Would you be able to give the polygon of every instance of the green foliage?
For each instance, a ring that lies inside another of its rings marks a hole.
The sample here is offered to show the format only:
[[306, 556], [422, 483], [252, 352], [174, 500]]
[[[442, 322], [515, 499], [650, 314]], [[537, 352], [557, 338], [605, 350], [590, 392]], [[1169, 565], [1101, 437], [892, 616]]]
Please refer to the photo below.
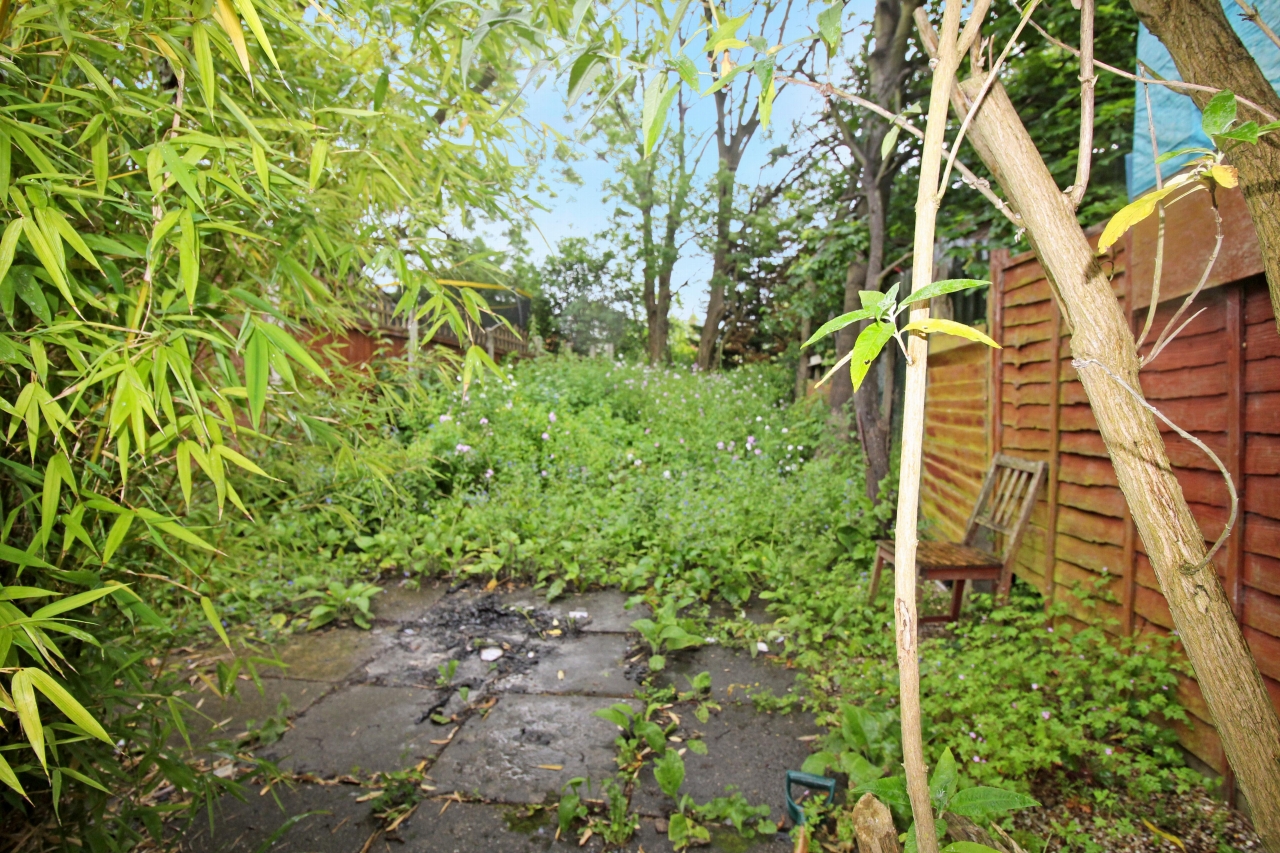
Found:
[[654, 763], [653, 771], [655, 779], [663, 792], [669, 797], [676, 799], [685, 776], [685, 769], [683, 760], [675, 750], [666, 750]]
[[348, 617], [360, 627], [366, 629], [371, 627], [370, 601], [373, 596], [381, 592], [381, 588], [373, 584], [360, 582], [354, 582], [349, 586], [337, 581], [330, 581], [324, 591], [316, 590], [309, 591], [298, 597], [299, 601], [316, 598], [322, 600], [308, 612], [307, 630], [314, 630], [344, 616]]

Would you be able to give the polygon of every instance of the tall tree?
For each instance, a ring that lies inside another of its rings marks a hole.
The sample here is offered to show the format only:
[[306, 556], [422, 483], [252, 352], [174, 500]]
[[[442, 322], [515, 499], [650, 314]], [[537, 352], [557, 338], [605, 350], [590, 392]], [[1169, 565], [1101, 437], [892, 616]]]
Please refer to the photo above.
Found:
[[[725, 85], [734, 75], [735, 66], [727, 50], [744, 43], [736, 40], [737, 30], [747, 21], [747, 16], [730, 19], [709, 0], [704, 0], [704, 15], [711, 32], [705, 46], [709, 63], [713, 69], [718, 68], [720, 79], [712, 95], [716, 112], [715, 137], [717, 156], [717, 170], [713, 180], [714, 205], [711, 232], [712, 265], [707, 311], [699, 341], [696, 363], [699, 370], [716, 369], [715, 356], [722, 323], [729, 311], [727, 294], [735, 279], [732, 247], [737, 174], [747, 147], [762, 123], [761, 103], [771, 104], [775, 87], [772, 56], [763, 37], [753, 36], [752, 46], [760, 57], [756, 62], [767, 62], [768, 72], [763, 99], [750, 95], [752, 83], [766, 78], [758, 73], [747, 78], [746, 85], [740, 93]], [[783, 41], [793, 0], [769, 0], [760, 5], [761, 31], [768, 29], [776, 15], [779, 43]], [[807, 60], [811, 52], [803, 55], [797, 62], [797, 71]]]
[[[847, 270], [844, 311], [852, 311], [861, 307], [857, 293], [862, 290], [879, 290], [883, 279], [891, 189], [896, 175], [913, 153], [913, 149], [900, 151], [894, 143], [898, 132], [885, 144], [891, 125], [882, 117], [835, 104], [829, 113], [852, 157], [862, 201], [860, 213], [865, 217], [869, 239], [866, 256], [852, 260]], [[922, 0], [876, 0], [871, 31], [859, 69], [866, 99], [895, 114], [904, 110], [903, 96], [916, 65], [908, 59], [909, 37], [913, 31], [912, 14]], [[841, 371], [833, 378], [829, 401], [833, 412], [843, 416], [851, 396], [854, 401], [857, 432], [867, 463], [866, 490], [873, 501], [878, 498], [880, 484], [889, 472], [891, 406], [882, 404], [881, 370], [871, 370], [855, 396], [848, 372]], [[867, 321], [841, 329], [836, 342], [837, 358], [842, 358], [851, 352], [858, 334], [867, 327]], [[892, 373], [893, 350], [886, 352], [886, 372]]]

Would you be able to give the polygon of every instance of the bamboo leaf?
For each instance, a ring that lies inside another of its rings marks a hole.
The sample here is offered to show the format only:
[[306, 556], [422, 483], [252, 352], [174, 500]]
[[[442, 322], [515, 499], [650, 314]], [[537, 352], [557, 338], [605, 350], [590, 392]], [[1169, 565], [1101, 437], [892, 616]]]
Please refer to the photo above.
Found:
[[62, 598], [39, 609], [32, 614], [32, 619], [48, 619], [92, 603], [114, 593], [124, 585], [112, 581], [101, 587], [74, 595]]
[[160, 147], [161, 155], [170, 173], [188, 196], [203, 210], [205, 210], [204, 201], [197, 187], [195, 179], [190, 166], [184, 162], [174, 147], [168, 143], [161, 143]]
[[16, 671], [11, 679], [10, 692], [22, 729], [41, 764], [47, 770], [44, 746], [44, 733], [34, 689], [29, 668], [23, 668]]
[[85, 57], [74, 51], [69, 54], [71, 59], [80, 69], [94, 86], [105, 94], [113, 101], [118, 101], [120, 96], [99, 70]]
[[20, 795], [27, 799], [26, 793], [21, 785], [18, 778], [2, 753], [0, 753], [0, 781], [6, 784]]
[[53, 249], [36, 223], [25, 217], [20, 220], [23, 226], [23, 233], [37, 257], [59, 291], [68, 303], [75, 309], [75, 303], [62, 267], [59, 263]]
[[179, 251], [180, 271], [180, 280], [190, 308], [194, 309], [196, 293], [199, 281], [200, 262], [199, 251], [199, 236], [192, 212], [189, 208], [184, 208], [179, 217], [180, 229]]
[[208, 31], [203, 23], [197, 22], [192, 25], [192, 41], [201, 83], [202, 94], [208, 109], [212, 110], [217, 98], [217, 76], [215, 70]]
[[110, 137], [105, 127], [96, 136], [91, 147], [91, 153], [94, 177], [99, 193], [105, 195], [110, 175], [109, 154]]
[[269, 367], [270, 345], [266, 336], [259, 330], [255, 330], [249, 340], [244, 357], [246, 384], [252, 424], [254, 429], [258, 428], [266, 399], [269, 380]]
[[328, 141], [321, 139], [314, 142], [309, 167], [309, 185], [312, 190], [316, 189], [323, 175], [328, 147]]
[[103, 548], [102, 559], [102, 564], [106, 566], [116, 551], [123, 543], [136, 515], [132, 512], [126, 512], [117, 516], [109, 532]]
[[259, 44], [276, 70], [280, 72], [280, 67], [260, 18], [252, 0], [235, 0], [235, 5], [257, 39]]
[[211, 452], [227, 459], [234, 464], [255, 474], [275, 480], [277, 479], [267, 474], [263, 469], [243, 455], [231, 448], [225, 445], [218, 445], [213, 448]]
[[993, 348], [1001, 348], [999, 344], [982, 332], [971, 327], [949, 320], [933, 318], [912, 322], [903, 327], [903, 331], [919, 331], [927, 334], [940, 333], [948, 334], [983, 343]]
[[109, 744], [113, 743], [112, 739], [92, 715], [60, 684], [49, 674], [38, 669], [28, 668], [22, 671], [29, 674], [32, 683], [72, 722], [88, 734]]
[[239, 18], [229, 0], [215, 0], [213, 8], [213, 15], [231, 41], [236, 54], [240, 61], [241, 67], [252, 86], [253, 81], [250, 60], [243, 30], [240, 24]]
[[265, 149], [262, 145], [255, 143], [252, 148], [252, 157], [256, 173], [258, 177], [265, 198], [270, 198], [270, 171]]
[[229, 638], [222, 624], [219, 616], [211, 599], [206, 596], [202, 596], [200, 601], [202, 609], [208, 621], [227, 648], [231, 648]]
[[183, 496], [188, 512], [190, 512], [192, 488], [191, 446], [194, 442], [186, 441], [181, 441], [178, 446], [176, 452], [176, 461], [178, 475]]
[[319, 378], [331, 385], [333, 384], [327, 373], [306, 348], [284, 329], [271, 323], [259, 321], [255, 319], [255, 324], [259, 332], [264, 333], [269, 337], [272, 343]]

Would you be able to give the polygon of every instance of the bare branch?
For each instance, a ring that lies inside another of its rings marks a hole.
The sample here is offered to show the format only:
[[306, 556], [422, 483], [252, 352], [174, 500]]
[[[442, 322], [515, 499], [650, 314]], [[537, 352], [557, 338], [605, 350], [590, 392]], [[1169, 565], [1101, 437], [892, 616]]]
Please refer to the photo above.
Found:
[[1160, 353], [1194, 317], [1172, 332], [1174, 325], [1191, 304], [1204, 287], [1217, 260], [1223, 240], [1222, 220], [1215, 197], [1211, 206], [1215, 224], [1215, 244], [1199, 281], [1194, 289], [1185, 299], [1153, 346], [1151, 353], [1140, 361], [1140, 368], [1149, 365]]
[[1243, 11], [1243, 16], [1254, 24], [1278, 47], [1280, 47], [1280, 39], [1274, 31], [1262, 18], [1256, 6], [1250, 6], [1242, 0], [1236, 0], [1237, 5], [1239, 5]]
[[[827, 97], [833, 96], [857, 105], [873, 112], [917, 137], [922, 139], [925, 133], [903, 118], [868, 100], [830, 85], [788, 76], [778, 77], [778, 79], [815, 89]], [[1015, 210], [991, 190], [989, 182], [979, 177], [960, 161], [956, 161], [955, 166], [966, 184], [986, 197], [1012, 224], [1022, 228], [1021, 218]]]
[[1090, 180], [1095, 116], [1095, 91], [1097, 79], [1094, 68], [1095, 0], [1081, 0], [1081, 20], [1080, 24], [1081, 42], [1080, 56], [1081, 110], [1080, 138], [1074, 184], [1069, 189], [1069, 197], [1074, 209], [1078, 209], [1082, 202]]
[[[1171, 88], [1205, 92], [1211, 94], [1217, 94], [1223, 90], [1214, 87], [1154, 77], [1144, 77], [1107, 64], [1094, 58], [1095, 67], [1100, 68], [1123, 78], [1146, 84], [1163, 86]], [[1055, 38], [1032, 20], [1031, 25], [1050, 43], [1076, 56], [1080, 54], [1080, 50]], [[1268, 122], [1278, 121], [1277, 117], [1256, 103], [1236, 94], [1236, 102], [1253, 110]]]

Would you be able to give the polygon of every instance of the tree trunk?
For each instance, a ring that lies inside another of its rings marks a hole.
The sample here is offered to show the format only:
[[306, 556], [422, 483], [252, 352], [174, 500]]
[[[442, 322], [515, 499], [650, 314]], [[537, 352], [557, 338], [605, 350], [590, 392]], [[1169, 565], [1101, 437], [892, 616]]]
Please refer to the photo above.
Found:
[[720, 324], [726, 313], [726, 290], [730, 280], [729, 270], [730, 262], [729, 255], [732, 219], [733, 195], [738, 159], [729, 152], [723, 152], [720, 159], [717, 181], [717, 208], [715, 216], [715, 244], [706, 318], [701, 332], [696, 363], [699, 370], [706, 371], [719, 368], [718, 358], [714, 358], [717, 348]]
[[[996, 82], [988, 92], [971, 125], [968, 138], [1021, 216], [1033, 247], [1050, 281], [1069, 329], [1073, 356], [1081, 362], [1078, 372], [1132, 515], [1219, 734], [1227, 757], [1250, 804], [1254, 824], [1269, 851], [1280, 852], [1280, 723], [1212, 564], [1204, 567], [1205, 541], [1173, 472], [1154, 416], [1106, 371], [1139, 390], [1139, 364], [1134, 339], [1105, 273], [1078, 224], [1070, 201], [1060, 192], [1002, 86]], [[983, 80], [977, 77], [963, 82], [954, 96], [959, 114], [965, 115]]]
[[809, 277], [805, 287], [807, 304], [800, 318], [798, 359], [796, 367], [794, 396], [796, 401], [803, 399], [807, 392], [809, 354], [803, 350], [803, 346], [812, 333], [812, 305], [816, 289], [816, 281]]
[[[1280, 116], [1280, 99], [1230, 24], [1218, 0], [1130, 0], [1141, 21], [1166, 45], [1184, 82], [1228, 90], [1267, 109], [1274, 116]], [[1280, 179], [1280, 139], [1272, 134], [1263, 137], [1257, 145], [1237, 144], [1226, 159], [1238, 169], [1241, 188], [1259, 239], [1275, 319], [1280, 332]], [[1202, 110], [1212, 94], [1193, 91], [1188, 93]], [[1242, 119], [1255, 119], [1260, 125], [1269, 121], [1241, 105]]]

